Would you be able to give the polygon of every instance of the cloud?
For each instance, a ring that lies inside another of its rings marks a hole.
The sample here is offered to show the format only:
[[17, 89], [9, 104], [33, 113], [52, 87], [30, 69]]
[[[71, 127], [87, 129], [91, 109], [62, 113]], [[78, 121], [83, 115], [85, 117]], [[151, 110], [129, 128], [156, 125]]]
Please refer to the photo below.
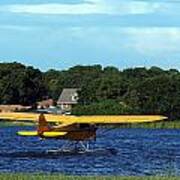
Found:
[[6, 30], [21, 31], [31, 31], [39, 28], [36, 26], [37, 27], [29, 26], [15, 25], [0, 25], [0, 30]]
[[76, 4], [64, 4], [56, 3], [36, 4], [17, 4], [5, 5], [1, 5], [0, 10], [0, 12], [22, 13], [33, 14], [45, 14], [52, 15], [71, 14], [75, 14], [73, 15], [80, 14], [111, 14], [111, 15], [115, 14], [119, 15], [132, 14], [144, 14], [156, 12], [160, 7], [160, 3], [154, 3], [130, 1], [120, 1], [114, 0], [110, 1], [106, 0], [87, 0], [82, 3]]
[[143, 55], [161, 55], [177, 53], [179, 52], [180, 40], [180, 28], [126, 28], [125, 32], [129, 40], [127, 42], [125, 46], [127, 48], [131, 49], [131, 48], [136, 50], [138, 52]]
[[120, 52], [126, 52], [130, 53], [134, 52], [144, 57], [149, 56], [170, 56], [174, 54], [179, 54], [180, 40], [180, 27], [140, 27], [142, 28], [136, 27], [116, 27], [106, 28], [102, 29], [97, 27], [91, 28], [86, 28], [82, 27], [80, 28], [71, 28], [70, 35], [77, 38], [81, 41], [80, 39], [83, 39], [93, 46], [101, 47], [103, 49], [108, 49], [109, 53], [117, 54]]
[[0, 29], [0, 35], [1, 39], [0, 43], [1, 51], [0, 59], [24, 59], [24, 62], [38, 66], [44, 69], [54, 66], [64, 67], [71, 66], [77, 63], [80, 64], [90, 63], [88, 64], [96, 63], [116, 65], [119, 67], [146, 66], [157, 65], [163, 67], [171, 66], [172, 67], [180, 67], [179, 59], [180, 35], [180, 28], [160, 28], [156, 27], [146, 28], [140, 28], [136, 27], [132, 28], [112, 27], [107, 27], [103, 28], [99, 27], [69, 27], [51, 28], [53, 27], [46, 28], [42, 27], [28, 30], [14, 31], [14, 29], [21, 29], [21, 27], [6, 26], [7, 29]]
[[[148, 0], [148, 2], [154, 2], [158, 3], [156, 2], [165, 3], [180, 3], [180, 1], [178, 0], [165, 0], [167, 1], [161, 0]], [[134, 0], [132, 1], [141, 2], [147, 2], [147, 0]]]

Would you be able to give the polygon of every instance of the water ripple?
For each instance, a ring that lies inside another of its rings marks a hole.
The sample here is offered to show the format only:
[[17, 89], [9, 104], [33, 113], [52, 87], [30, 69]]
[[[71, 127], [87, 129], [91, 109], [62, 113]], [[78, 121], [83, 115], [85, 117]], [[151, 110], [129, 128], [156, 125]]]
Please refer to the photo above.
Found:
[[[56, 149], [62, 145], [63, 145], [64, 141], [49, 140], [43, 141], [35, 137], [27, 138], [20, 137], [15, 135], [18, 130], [24, 129], [23, 127], [5, 127], [0, 129], [1, 136], [0, 141], [0, 172], [43, 172], [50, 173], [55, 172], [72, 175], [122, 175], [126, 176], [135, 175], [180, 175], [180, 130], [162, 130], [140, 129], [116, 129], [108, 132], [96, 139], [95, 146], [97, 147], [101, 147], [101, 150], [94, 152], [82, 154], [72, 153], [53, 153], [47, 152], [47, 150]], [[101, 134], [103, 130], [99, 129], [97, 134]], [[32, 127], [26, 127], [25, 129], [30, 129]]]

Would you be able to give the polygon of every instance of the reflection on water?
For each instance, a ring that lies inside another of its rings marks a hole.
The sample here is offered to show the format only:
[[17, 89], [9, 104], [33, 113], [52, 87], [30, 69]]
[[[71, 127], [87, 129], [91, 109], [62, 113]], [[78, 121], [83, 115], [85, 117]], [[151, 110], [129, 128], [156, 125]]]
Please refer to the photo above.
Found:
[[[23, 129], [30, 129], [31, 127], [10, 127], [6, 128], [1, 128], [0, 131], [1, 136], [0, 141], [1, 148], [0, 149], [0, 172], [45, 172], [49, 173], [56, 172], [73, 175], [148, 175], [180, 175], [180, 130], [168, 130], [134, 129], [116, 129], [112, 131], [108, 131], [97, 139], [95, 143], [96, 149], [94, 152], [81, 153], [73, 152], [52, 152], [47, 150], [56, 149], [62, 146], [66, 142], [59, 140], [50, 140], [42, 141], [38, 138], [32, 137], [25, 138], [16, 136], [16, 131]], [[98, 134], [101, 134], [102, 130], [98, 130]]]

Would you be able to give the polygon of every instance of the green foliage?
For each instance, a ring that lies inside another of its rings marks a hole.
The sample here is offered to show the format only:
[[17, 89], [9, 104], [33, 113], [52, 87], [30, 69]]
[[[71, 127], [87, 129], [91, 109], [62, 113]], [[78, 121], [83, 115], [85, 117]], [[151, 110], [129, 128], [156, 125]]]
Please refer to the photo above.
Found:
[[167, 75], [162, 75], [155, 77], [146, 79], [137, 83], [132, 89], [130, 89], [125, 98], [124, 97], [126, 103], [130, 106], [136, 107], [137, 112], [141, 114], [163, 114], [168, 116], [173, 119], [177, 117], [180, 117], [180, 76], [178, 75], [171, 76]]
[[89, 82], [90, 82], [97, 78], [101, 76], [102, 67], [100, 65], [88, 66], [79, 66], [81, 65], [73, 67], [66, 71], [59, 71], [51, 70], [49, 71], [44, 74], [45, 80], [47, 87], [48, 91], [48, 95], [54, 99], [56, 99], [56, 101], [58, 97], [62, 91], [63, 88], [80, 88], [89, 84]]
[[55, 100], [57, 100], [63, 88], [80, 88], [79, 95], [79, 105], [73, 109], [73, 113], [80, 115], [81, 114], [160, 114], [165, 115], [173, 119], [180, 119], [180, 73], [177, 69], [164, 70], [157, 67], [145, 68], [141, 67], [128, 69], [121, 71], [115, 67], [110, 66], [103, 69], [101, 65], [85, 66], [78, 65], [66, 70], [60, 71], [54, 70], [50, 70], [44, 73], [32, 67], [27, 67], [19, 63], [0, 63], [0, 104], [23, 104], [27, 105], [32, 104], [46, 97], [51, 97]]
[[83, 85], [79, 94], [79, 102], [81, 102], [83, 104], [89, 104], [93, 102], [98, 102], [103, 101], [109, 99], [113, 100], [117, 100], [121, 101], [122, 98], [126, 92], [128, 88], [128, 83], [126, 79], [122, 77], [121, 73], [115, 68], [110, 67], [106, 67], [105, 69], [101, 71], [101, 76], [95, 78], [87, 84]]
[[42, 73], [38, 70], [33, 68], [34, 67], [25, 67], [24, 65], [17, 63], [1, 63], [0, 66], [0, 104], [18, 104], [29, 105], [34, 103], [39, 99], [46, 95], [46, 90], [45, 86], [43, 82], [43, 77]]
[[62, 72], [53, 70], [50, 70], [44, 73], [44, 78], [48, 94], [48, 96], [53, 98], [54, 99], [58, 99], [58, 97], [60, 94], [64, 86], [65, 82], [65, 77], [64, 73], [66, 72]]
[[133, 109], [132, 109], [123, 103], [122, 102], [118, 102], [114, 100], [105, 100], [97, 103], [93, 103], [89, 105], [78, 105], [74, 108], [73, 109], [72, 114], [77, 115], [113, 115], [126, 114], [133, 113]]

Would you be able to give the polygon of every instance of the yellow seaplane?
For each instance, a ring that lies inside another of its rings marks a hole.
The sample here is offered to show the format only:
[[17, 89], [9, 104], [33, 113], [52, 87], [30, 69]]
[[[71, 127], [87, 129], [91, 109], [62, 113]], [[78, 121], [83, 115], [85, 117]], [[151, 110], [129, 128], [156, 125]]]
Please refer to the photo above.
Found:
[[[33, 131], [18, 131], [16, 135], [25, 136], [36, 136], [42, 139], [54, 139], [67, 140], [71, 143], [73, 142], [75, 146], [75, 150], [77, 147], [84, 151], [89, 151], [89, 146], [88, 141], [96, 139], [96, 133], [97, 129], [101, 126], [110, 127], [119, 127], [119, 125], [124, 124], [141, 123], [161, 121], [167, 119], [167, 117], [159, 115], [120, 115], [116, 116], [114, 115], [110, 115], [102, 116], [104, 115], [94, 116], [80, 116], [64, 115], [48, 114], [26, 113], [14, 113], [0, 113], [0, 119], [3, 120], [23, 122], [33, 122], [37, 124], [37, 128]], [[67, 148], [69, 145], [69, 143], [66, 147]], [[65, 148], [64, 146], [61, 150]]]

